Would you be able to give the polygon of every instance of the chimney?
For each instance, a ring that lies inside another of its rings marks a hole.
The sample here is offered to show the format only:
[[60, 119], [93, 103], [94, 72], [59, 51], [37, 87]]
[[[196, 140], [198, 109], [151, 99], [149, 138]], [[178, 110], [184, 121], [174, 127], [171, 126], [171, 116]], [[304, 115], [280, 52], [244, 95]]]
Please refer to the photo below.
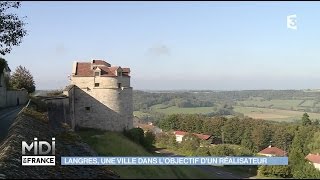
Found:
[[72, 71], [72, 75], [75, 75], [76, 73], [77, 65], [77, 61], [74, 61], [73, 64]]

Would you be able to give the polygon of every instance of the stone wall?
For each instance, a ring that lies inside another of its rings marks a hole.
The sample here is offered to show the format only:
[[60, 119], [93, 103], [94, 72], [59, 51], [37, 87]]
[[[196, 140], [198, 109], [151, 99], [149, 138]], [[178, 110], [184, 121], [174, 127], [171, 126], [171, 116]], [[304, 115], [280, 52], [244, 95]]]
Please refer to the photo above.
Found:
[[[118, 88], [118, 83], [121, 83], [121, 86], [126, 87], [130, 87], [130, 77], [125, 76], [119, 77], [77, 77], [73, 76], [71, 80], [71, 84], [77, 85], [80, 88], [91, 88], [89, 89], [98, 88]], [[95, 87], [95, 83], [99, 83], [99, 87]]]
[[[72, 120], [77, 126], [94, 128], [115, 131], [121, 131], [124, 129], [131, 129], [133, 126], [133, 110], [132, 89], [130, 86], [130, 77], [123, 76], [121, 77], [72, 77], [71, 84], [75, 84], [74, 88], [68, 90], [68, 93], [66, 93], [69, 97], [70, 110], [74, 116]], [[99, 83], [99, 87], [95, 87], [95, 83]], [[118, 83], [121, 83], [121, 88], [118, 87]]]
[[59, 124], [63, 123], [67, 124], [71, 127], [72, 125], [70, 113], [69, 104], [69, 98], [67, 97], [54, 97], [50, 98], [46, 98], [44, 101], [46, 102], [48, 109], [48, 113], [49, 121], [52, 127], [59, 127]]
[[[132, 105], [132, 97], [125, 98], [126, 96], [130, 96], [131, 93], [124, 91], [131, 91], [131, 89], [122, 90], [117, 88], [115, 89], [96, 89], [93, 91], [88, 91], [85, 89], [81, 89], [75, 86], [74, 87], [74, 117], [76, 126], [85, 127], [115, 131], [121, 131], [125, 128], [132, 128], [132, 114], [124, 112], [133, 108], [125, 107]], [[128, 102], [123, 102], [122, 99], [126, 100]], [[124, 106], [125, 103], [128, 103], [128, 105]]]
[[8, 92], [7, 90], [6, 105], [8, 107], [13, 106], [26, 104], [29, 98], [28, 99], [28, 94], [27, 90], [9, 90]]
[[28, 97], [28, 92], [25, 90], [11, 90], [7, 91], [5, 86], [1, 87], [0, 88], [0, 108], [2, 108], [14, 106], [26, 104], [29, 98]]

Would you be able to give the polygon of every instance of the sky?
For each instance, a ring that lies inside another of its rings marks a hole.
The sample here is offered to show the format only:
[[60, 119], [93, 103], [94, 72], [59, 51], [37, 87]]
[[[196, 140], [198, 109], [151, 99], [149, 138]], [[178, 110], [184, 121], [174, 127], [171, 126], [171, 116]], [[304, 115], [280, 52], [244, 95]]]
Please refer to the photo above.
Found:
[[[21, 65], [30, 70], [34, 77], [37, 89], [62, 89], [70, 83], [68, 77], [71, 73], [73, 61], [91, 61], [91, 59], [104, 59], [112, 65], [131, 68], [131, 85], [133, 89], [148, 90], [184, 90], [188, 89], [197, 90], [205, 89], [218, 90], [277, 89], [320, 89], [320, 2], [314, 2], [143, 2], [23, 2], [21, 7], [15, 11], [21, 17], [25, 16], [27, 34], [20, 46], [13, 47], [12, 53], [4, 56], [13, 72], [17, 66]], [[297, 30], [287, 28], [287, 15], [297, 15]]]

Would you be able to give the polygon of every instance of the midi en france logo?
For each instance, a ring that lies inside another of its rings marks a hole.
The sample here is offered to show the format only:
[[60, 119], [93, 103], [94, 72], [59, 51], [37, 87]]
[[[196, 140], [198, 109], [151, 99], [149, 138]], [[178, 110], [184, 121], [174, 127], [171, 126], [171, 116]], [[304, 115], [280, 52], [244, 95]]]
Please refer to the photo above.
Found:
[[[38, 138], [34, 138], [34, 141], [29, 144], [25, 141], [22, 141], [22, 166], [55, 166], [55, 139], [53, 136], [51, 144], [49, 142], [45, 141], [38, 141]], [[26, 157], [27, 152], [30, 152], [27, 154], [33, 154], [31, 155], [27, 155]]]

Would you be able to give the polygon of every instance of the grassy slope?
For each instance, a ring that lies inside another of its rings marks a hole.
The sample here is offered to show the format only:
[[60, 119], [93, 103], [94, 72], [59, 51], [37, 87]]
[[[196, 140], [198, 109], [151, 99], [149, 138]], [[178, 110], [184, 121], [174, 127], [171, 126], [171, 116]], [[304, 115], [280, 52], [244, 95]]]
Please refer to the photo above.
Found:
[[[131, 141], [124, 136], [120, 133], [110, 132], [105, 132], [93, 130], [83, 130], [79, 132], [79, 133], [83, 140], [89, 144], [99, 155], [104, 156], [157, 156], [147, 152], [140, 146]], [[123, 178], [178, 178], [197, 179], [203, 178], [207, 179], [212, 178], [216, 178], [205, 174], [203, 171], [193, 167], [187, 166], [109, 166], [109, 168], [119, 174]]]

